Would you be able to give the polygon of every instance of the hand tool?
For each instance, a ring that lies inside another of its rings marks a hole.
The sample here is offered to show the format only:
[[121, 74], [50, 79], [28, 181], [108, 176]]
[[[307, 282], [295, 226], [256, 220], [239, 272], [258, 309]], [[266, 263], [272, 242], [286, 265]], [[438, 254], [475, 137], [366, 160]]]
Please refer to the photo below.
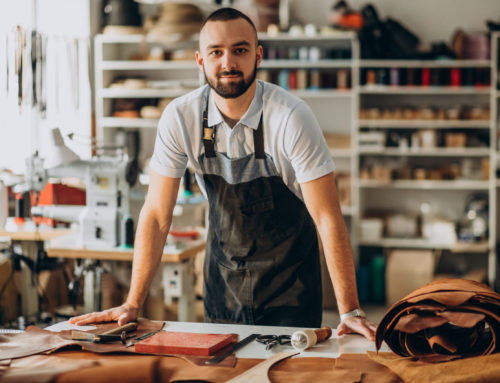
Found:
[[72, 339], [75, 340], [86, 341], [90, 341], [96, 343], [102, 343], [116, 341], [120, 341], [125, 344], [127, 337], [127, 333], [136, 330], [137, 326], [137, 322], [130, 322], [125, 325], [109, 330], [101, 334], [93, 334], [81, 331], [75, 330], [72, 331]]
[[216, 364], [222, 361], [234, 352], [235, 352], [246, 345], [251, 342], [259, 336], [261, 335], [259, 334], [252, 334], [231, 346], [227, 351], [223, 351], [215, 356], [211, 359], [204, 362], [208, 365]]
[[165, 326], [166, 322], [164, 322], [161, 328], [157, 330], [150, 332], [135, 338], [125, 344], [126, 349], [127, 348], [130, 347], [136, 343], [143, 340], [148, 338], [158, 333], [163, 330], [164, 326]]
[[292, 334], [291, 341], [292, 346], [297, 350], [301, 351], [313, 346], [317, 343], [330, 338], [332, 334], [332, 329], [326, 326], [319, 329], [314, 330], [308, 329], [297, 331]]

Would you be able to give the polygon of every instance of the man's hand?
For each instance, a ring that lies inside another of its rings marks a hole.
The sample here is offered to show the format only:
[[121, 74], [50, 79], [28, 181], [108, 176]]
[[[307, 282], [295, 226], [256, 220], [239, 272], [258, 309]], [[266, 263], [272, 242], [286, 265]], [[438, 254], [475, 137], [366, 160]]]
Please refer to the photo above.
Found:
[[76, 317], [70, 318], [69, 323], [77, 325], [85, 325], [95, 323], [117, 321], [119, 326], [123, 325], [129, 322], [136, 320], [138, 315], [139, 309], [128, 304], [124, 303], [123, 305], [100, 312], [96, 312], [82, 315]]
[[365, 318], [361, 317], [349, 317], [340, 323], [337, 329], [337, 335], [352, 334], [356, 333], [364, 336], [371, 341], [375, 341], [375, 333], [378, 326], [374, 323], [369, 321]]

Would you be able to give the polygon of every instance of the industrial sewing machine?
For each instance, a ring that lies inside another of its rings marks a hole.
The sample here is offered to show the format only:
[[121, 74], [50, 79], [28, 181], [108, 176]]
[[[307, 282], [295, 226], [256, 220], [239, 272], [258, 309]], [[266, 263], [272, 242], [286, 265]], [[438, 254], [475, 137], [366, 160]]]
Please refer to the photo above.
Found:
[[[125, 231], [119, 229], [123, 225], [127, 225], [131, 220], [129, 212], [129, 189], [136, 180], [135, 168], [125, 155], [114, 157], [96, 157], [89, 160], [82, 160], [66, 146], [58, 128], [52, 130], [54, 149], [50, 158], [47, 162], [36, 153], [27, 159], [26, 188], [35, 194], [35, 205], [31, 209], [32, 215], [64, 221], [79, 223], [79, 230], [78, 245], [89, 247], [115, 247], [121, 244], [130, 244], [131, 238], [125, 238]], [[38, 195], [47, 183], [49, 178], [62, 178], [64, 177], [76, 177], [83, 180], [86, 186], [86, 205], [38, 205]]]

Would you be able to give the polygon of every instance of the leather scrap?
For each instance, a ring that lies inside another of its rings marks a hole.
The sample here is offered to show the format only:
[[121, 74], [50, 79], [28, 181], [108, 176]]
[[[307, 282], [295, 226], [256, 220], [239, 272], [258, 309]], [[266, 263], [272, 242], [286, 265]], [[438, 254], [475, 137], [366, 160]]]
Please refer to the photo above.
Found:
[[498, 350], [499, 344], [497, 339], [500, 335], [500, 294], [496, 293], [483, 284], [474, 281], [462, 279], [445, 279], [432, 282], [416, 290], [390, 307], [378, 326], [376, 334], [376, 346], [378, 351], [384, 340], [393, 352], [401, 356], [413, 357], [426, 362], [441, 362], [460, 358], [484, 355], [488, 355]]
[[495, 354], [459, 359], [442, 363], [428, 363], [407, 357], [402, 357], [392, 353], [377, 353], [368, 351], [369, 358], [376, 362], [386, 366], [408, 383], [434, 382], [447, 383], [496, 383], [500, 381], [500, 354]]

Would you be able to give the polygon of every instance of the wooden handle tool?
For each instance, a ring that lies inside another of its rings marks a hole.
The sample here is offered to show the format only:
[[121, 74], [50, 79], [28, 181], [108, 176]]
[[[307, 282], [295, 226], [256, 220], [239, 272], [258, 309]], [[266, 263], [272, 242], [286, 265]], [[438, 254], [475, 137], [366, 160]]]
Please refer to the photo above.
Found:
[[317, 343], [330, 338], [332, 334], [332, 329], [326, 326], [319, 329], [314, 330], [308, 329], [297, 331], [292, 334], [291, 339], [291, 343], [293, 347], [297, 350], [301, 351], [311, 347]]

